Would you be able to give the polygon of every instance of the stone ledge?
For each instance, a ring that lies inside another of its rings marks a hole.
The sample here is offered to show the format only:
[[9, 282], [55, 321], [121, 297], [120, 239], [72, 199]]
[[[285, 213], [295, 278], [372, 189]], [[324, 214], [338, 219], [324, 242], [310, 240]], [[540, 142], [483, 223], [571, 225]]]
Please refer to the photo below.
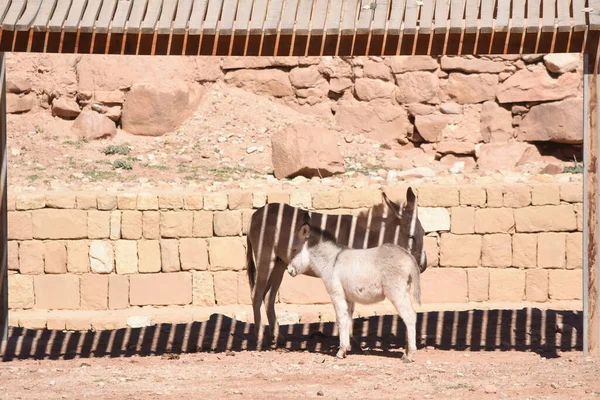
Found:
[[[245, 322], [253, 322], [251, 306], [218, 306], [216, 307], [165, 307], [161, 308], [145, 307], [114, 311], [43, 311], [33, 310], [9, 312], [9, 326], [31, 329], [49, 329], [73, 331], [100, 330], [107, 330], [154, 325], [162, 323], [176, 324], [208, 321], [212, 314], [221, 314]], [[529, 308], [548, 309], [562, 311], [581, 311], [582, 301], [551, 301], [542, 303], [531, 302], [481, 303], [458, 303], [430, 304], [414, 307], [417, 312], [518, 309]], [[276, 307], [279, 322], [283, 325], [290, 324], [335, 321], [335, 311], [329, 303], [324, 305], [282, 305]], [[387, 301], [374, 305], [357, 305], [354, 318], [396, 314], [394, 307]], [[263, 308], [263, 323], [267, 321]]]

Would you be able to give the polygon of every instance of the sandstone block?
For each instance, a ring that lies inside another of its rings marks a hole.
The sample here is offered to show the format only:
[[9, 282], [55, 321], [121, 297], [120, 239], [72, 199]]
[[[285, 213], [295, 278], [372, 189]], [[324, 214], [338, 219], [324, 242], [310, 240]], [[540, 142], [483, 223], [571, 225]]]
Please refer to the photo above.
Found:
[[215, 290], [213, 276], [211, 272], [204, 271], [202, 272], [193, 272], [193, 304], [196, 306], [213, 306], [216, 304], [215, 299]]
[[123, 239], [134, 240], [141, 239], [143, 231], [143, 216], [142, 212], [138, 211], [123, 211], [121, 215], [121, 236]]
[[262, 192], [256, 192], [254, 193], [253, 194], [253, 200], [252, 207], [254, 208], [258, 208], [263, 207], [266, 203], [267, 202], [266, 193]]
[[42, 209], [46, 206], [45, 201], [45, 196], [41, 194], [20, 194], [22, 195], [17, 195], [16, 200], [16, 209], [20, 211], [33, 210], [38, 209]]
[[293, 278], [286, 273], [284, 276], [281, 287], [279, 296], [282, 303], [291, 304], [326, 304], [331, 302], [331, 299], [322, 281], [322, 280], [304, 275], [299, 275]]
[[581, 65], [581, 58], [579, 54], [548, 54], [544, 56], [544, 62], [547, 69], [551, 72], [561, 74], [567, 72], [572, 72], [576, 70], [579, 65]]
[[340, 207], [340, 192], [337, 190], [320, 190], [312, 193], [312, 204], [315, 209], [332, 209]]
[[9, 211], [7, 223], [8, 227], [8, 240], [31, 240], [33, 237], [33, 228], [32, 217], [31, 212], [21, 212]]
[[238, 286], [237, 284], [238, 290], [237, 295], [239, 304], [250, 305], [252, 304], [251, 292], [247, 276], [246, 271], [239, 271], [238, 274]]
[[133, 274], [138, 272], [138, 253], [137, 242], [133, 240], [120, 240], [115, 243], [115, 250], [116, 270], [117, 274]]
[[117, 133], [117, 128], [114, 121], [106, 115], [90, 110], [83, 110], [75, 120], [71, 128], [71, 132], [80, 138], [84, 138], [90, 140], [95, 140], [103, 138], [113, 138]]
[[44, 243], [44, 250], [45, 272], [48, 274], [63, 274], [67, 272], [67, 251], [65, 243], [60, 241], [48, 241]]
[[105, 211], [95, 211], [93, 210], [88, 212], [87, 225], [87, 235], [89, 239], [105, 239], [109, 238], [110, 234], [110, 213]]
[[156, 211], [144, 211], [142, 218], [142, 234], [145, 239], [160, 239], [160, 213]]
[[542, 185], [537, 185], [533, 186], [532, 191], [532, 205], [536, 206], [541, 205], [556, 205], [560, 204], [560, 189], [559, 185], [549, 184]]
[[396, 84], [376, 79], [365, 78], [361, 78], [356, 80], [354, 88], [356, 96], [356, 98], [362, 101], [370, 101], [378, 99], [390, 99], [396, 88]]
[[513, 185], [505, 187], [504, 192], [504, 199], [503, 203], [505, 207], [514, 208], [518, 208], [525, 207], [531, 204], [531, 191], [529, 187], [525, 185]]
[[110, 236], [109, 236], [111, 240], [117, 240], [121, 238], [121, 211], [112, 211], [110, 214]]
[[566, 245], [567, 261], [566, 265], [567, 269], [581, 269], [583, 266], [583, 234], [580, 232], [575, 232], [567, 234]]
[[418, 218], [423, 228], [425, 233], [433, 232], [450, 231], [450, 214], [446, 208], [439, 207], [435, 208], [423, 207], [419, 207], [418, 212]]
[[489, 301], [489, 270], [482, 268], [476, 268], [467, 270], [468, 288], [468, 298], [470, 302], [474, 302]]
[[34, 277], [32, 276], [17, 274], [8, 275], [8, 283], [9, 303], [8, 305], [9, 309], [28, 309], [34, 307]]
[[90, 271], [90, 267], [89, 246], [87, 241], [67, 241], [67, 271], [70, 273], [86, 273]]
[[81, 276], [81, 308], [85, 310], [105, 310], [108, 308], [109, 276], [105, 275], [89, 274], [85, 274]]
[[451, 233], [456, 234], [467, 234], [474, 233], [475, 217], [475, 209], [471, 207], [453, 207], [451, 210]]
[[188, 194], [184, 195], [184, 208], [187, 210], [201, 210], [203, 207], [203, 196], [200, 194]]
[[253, 193], [251, 192], [239, 191], [229, 192], [228, 195], [229, 209], [233, 210], [244, 209], [249, 209], [253, 208]]
[[118, 209], [123, 210], [135, 210], [137, 206], [137, 195], [132, 193], [122, 193], [124, 194], [119, 194], [117, 200]]
[[312, 197], [310, 192], [299, 191], [295, 191], [290, 194], [290, 204], [293, 206], [308, 209], [312, 208]]
[[574, 184], [570, 183], [568, 184], [564, 184], [560, 185], [560, 199], [563, 201], [573, 203], [578, 203], [583, 201], [583, 191], [582, 184], [576, 183]]
[[193, 211], [167, 211], [165, 212], [161, 212], [161, 224], [160, 229], [162, 238], [168, 238], [191, 237], [193, 233]]
[[78, 194], [76, 197], [76, 203], [77, 209], [84, 210], [90, 210], [97, 209], [97, 198], [95, 194]]
[[563, 101], [551, 103], [545, 103], [532, 107], [528, 113], [524, 116], [519, 125], [517, 132], [517, 138], [522, 141], [550, 141], [564, 143], [583, 143], [583, 126], [580, 122], [583, 108], [583, 102], [582, 98], [571, 98]]
[[556, 233], [552, 232], [550, 233], [540, 233], [538, 236], [538, 268], [565, 268], [566, 250], [566, 233]]
[[448, 267], [477, 267], [480, 261], [482, 244], [482, 237], [478, 235], [457, 235], [446, 233], [448, 234], [442, 234], [440, 256], [441, 258], [440, 265]]
[[290, 193], [286, 191], [270, 191], [267, 195], [267, 203], [284, 203], [289, 204], [290, 200]]
[[484, 206], [486, 203], [486, 189], [481, 187], [475, 186], [465, 186], [460, 188], [459, 195], [460, 203], [461, 205], [478, 206]]
[[161, 256], [161, 260], [162, 272], [177, 272], [181, 270], [179, 255], [179, 251], [178, 242], [176, 239], [164, 239], [160, 241]]
[[166, 193], [164, 194], [160, 194], [158, 198], [158, 202], [160, 210], [179, 210], [184, 207], [184, 203], [183, 198], [181, 194], [173, 193]]
[[340, 192], [340, 205], [342, 208], [357, 209], [355, 208], [369, 207], [381, 201], [381, 194], [365, 188], [366, 189], [351, 189], [345, 190]]
[[467, 270], [460, 268], [433, 268], [421, 276], [422, 301], [424, 304], [447, 303], [463, 303], [467, 302], [468, 296], [468, 289]]
[[39, 275], [34, 277], [35, 305], [35, 309], [46, 309], [50, 310], [55, 309], [78, 309], [80, 306], [80, 280], [79, 276], [68, 274], [62, 275]]
[[494, 234], [490, 235], [484, 235], [482, 242], [482, 257], [481, 262], [482, 266], [493, 267], [510, 267], [512, 264], [512, 256], [511, 235], [507, 234]]
[[576, 73], [567, 73], [562, 75], [557, 78], [551, 77], [544, 66], [530, 70], [526, 68], [520, 70], [499, 85], [496, 93], [499, 103], [514, 103], [527, 102], [550, 101], [561, 100], [565, 98], [575, 96], [577, 93], [581, 77]]
[[80, 239], [87, 238], [87, 212], [80, 210], [69, 210], [41, 209], [32, 212], [33, 222], [33, 237], [39, 239]]
[[526, 301], [537, 302], [546, 302], [548, 299], [548, 282], [549, 280], [548, 275], [548, 271], [544, 270], [527, 270], [526, 273]]
[[533, 232], [556, 231], [574, 231], [577, 227], [577, 222], [573, 206], [568, 203], [563, 205], [530, 207], [517, 209], [514, 210], [516, 229], [517, 232]]
[[242, 226], [242, 213], [237, 210], [236, 211], [232, 211], [214, 212], [213, 218], [214, 232], [215, 236], [238, 236], [241, 234]]
[[7, 249], [8, 254], [7, 257], [8, 271], [19, 271], [19, 245], [17, 241], [9, 241]]
[[424, 243], [425, 251], [427, 259], [427, 267], [437, 267], [439, 264], [439, 254], [438, 237], [426, 236], [424, 239]]
[[213, 233], [213, 213], [205, 211], [195, 211], [193, 218], [193, 237], [212, 237]]
[[111, 194], [100, 194], [97, 196], [97, 200], [98, 210], [111, 211], [117, 209], [118, 205], [117, 200], [117, 195]]
[[422, 71], [415, 71], [395, 75], [397, 88], [395, 91], [395, 96], [396, 100], [399, 104], [403, 104], [427, 102], [434, 100], [436, 98], [439, 87], [439, 79], [436, 73]]
[[67, 193], [50, 193], [46, 195], [45, 204], [47, 208], [70, 209], [76, 209], [76, 195]]
[[221, 272], [213, 273], [215, 298], [217, 306], [225, 306], [238, 304], [238, 280], [237, 273], [233, 271], [225, 271]]
[[487, 207], [493, 207], [495, 208], [503, 206], [503, 201], [504, 195], [503, 188], [499, 186], [494, 187], [490, 187], [486, 188], [487, 202]]
[[483, 104], [481, 115], [481, 132], [485, 143], [506, 142], [513, 138], [512, 114], [510, 110], [503, 107], [494, 101], [488, 101]]
[[539, 150], [535, 146], [531, 144], [514, 141], [511, 142], [482, 144], [475, 147], [478, 165], [480, 169], [489, 171], [502, 170], [512, 170], [519, 166], [533, 162], [537, 162], [542, 160]]
[[446, 71], [453, 70], [469, 73], [494, 73], [496, 74], [502, 72], [505, 68], [504, 63], [500, 62], [481, 59], [469, 59], [462, 57], [455, 57], [443, 56], [441, 59], [441, 68]]
[[521, 268], [537, 268], [537, 254], [538, 238], [536, 234], [514, 234], [512, 243], [513, 247], [513, 266]]
[[549, 271], [549, 298], [553, 300], [578, 300], [582, 298], [582, 285], [583, 279], [582, 274], [582, 270], [577, 269], [575, 270], [553, 270]]
[[135, 274], [130, 276], [130, 304], [133, 306], [143, 306], [152, 305], [157, 306], [180, 305], [192, 304], [192, 275], [187, 272], [176, 272], [178, 273], [142, 274], [137, 275]]
[[44, 260], [43, 258], [45, 250], [43, 242], [34, 240], [30, 241], [26, 241], [20, 242], [19, 247], [20, 273], [23, 274], [30, 274], [35, 275], [44, 273]]
[[244, 268], [246, 261], [245, 238], [238, 237], [234, 238], [213, 238], [209, 239], [209, 253], [210, 267], [212, 271], [225, 269], [236, 270], [240, 270]]
[[139, 193], [137, 197], [137, 210], [145, 211], [152, 210], [159, 210], [159, 203], [158, 196], [153, 194], [147, 193]]
[[460, 104], [471, 104], [480, 103], [494, 99], [497, 85], [498, 85], [498, 76], [494, 74], [474, 74], [450, 73], [446, 90], [450, 98]]
[[573, 204], [573, 208], [575, 212], [576, 216], [577, 231], [583, 231], [583, 204], [579, 203], [575, 204]]
[[228, 204], [228, 200], [227, 193], [223, 192], [218, 192], [216, 193], [206, 193], [204, 196], [204, 210], [209, 211], [221, 211], [227, 209]]
[[182, 270], [207, 270], [209, 266], [208, 257], [208, 251], [206, 239], [192, 238], [184, 238], [179, 241], [179, 250]]
[[161, 271], [161, 253], [160, 244], [158, 240], [144, 240], [138, 242], [139, 260], [139, 273], [153, 273]]
[[129, 307], [129, 277], [124, 275], [109, 275], [108, 294], [108, 305], [109, 309], [114, 310], [125, 309]]
[[513, 209], [507, 208], [488, 208], [484, 209], [479, 209], [475, 211], [475, 233], [509, 233], [513, 231], [515, 225], [513, 213]]
[[242, 234], [247, 236], [250, 220], [255, 211], [255, 210], [250, 209], [252, 210], [243, 210], [242, 213]]
[[390, 57], [385, 59], [385, 63], [390, 67], [391, 71], [395, 74], [417, 71], [434, 71], [438, 69], [439, 65], [436, 58], [428, 56], [400, 56], [398, 57]]
[[91, 272], [102, 274], [107, 274], [112, 272], [114, 267], [114, 255], [111, 242], [99, 240], [95, 240], [91, 242], [89, 250]]
[[459, 192], [458, 188], [450, 186], [445, 186], [441, 188], [440, 186], [427, 185], [418, 187], [418, 202], [419, 207], [454, 207], [459, 205]]
[[525, 281], [526, 276], [524, 270], [510, 269], [492, 269], [490, 272], [490, 301], [500, 301], [515, 302], [522, 301], [525, 296]]

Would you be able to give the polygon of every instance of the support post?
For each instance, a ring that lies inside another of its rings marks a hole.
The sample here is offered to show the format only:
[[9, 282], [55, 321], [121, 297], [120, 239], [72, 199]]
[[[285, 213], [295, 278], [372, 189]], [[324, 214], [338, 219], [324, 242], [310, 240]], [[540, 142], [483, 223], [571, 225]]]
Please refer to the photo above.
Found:
[[598, 78], [599, 69], [598, 56], [599, 37], [600, 33], [593, 31], [589, 33], [587, 46], [584, 58], [584, 188], [583, 280], [584, 320], [583, 339], [584, 355], [599, 357], [600, 329], [599, 320], [600, 316], [598, 283], [599, 279], [598, 248], [599, 219], [598, 214], [599, 191], [598, 187], [599, 165], [598, 158], [599, 152], [600, 118]]
[[6, 53], [0, 51], [0, 172], [0, 193], [1, 197], [0, 202], [0, 300], [0, 349], [2, 346], [3, 341], [7, 339], [8, 329], [8, 257], [7, 252], [8, 248], [7, 241], [7, 179], [6, 124], [6, 66], [5, 59]]

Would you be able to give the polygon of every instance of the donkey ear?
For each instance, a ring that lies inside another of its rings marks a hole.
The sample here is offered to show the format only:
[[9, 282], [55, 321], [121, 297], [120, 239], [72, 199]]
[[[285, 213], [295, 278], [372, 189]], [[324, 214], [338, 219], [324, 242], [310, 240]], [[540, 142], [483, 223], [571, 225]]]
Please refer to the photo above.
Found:
[[406, 198], [408, 204], [416, 204], [417, 198], [416, 194], [415, 193], [412, 188], [413, 187], [408, 187], [407, 191]]
[[301, 227], [299, 231], [299, 236], [301, 239], [305, 239], [309, 236], [310, 230], [310, 225], [306, 223], [304, 223]]
[[382, 192], [383, 203], [384, 202], [398, 217], [400, 213], [400, 208], [395, 202], [391, 201], [385, 193], [386, 192]]

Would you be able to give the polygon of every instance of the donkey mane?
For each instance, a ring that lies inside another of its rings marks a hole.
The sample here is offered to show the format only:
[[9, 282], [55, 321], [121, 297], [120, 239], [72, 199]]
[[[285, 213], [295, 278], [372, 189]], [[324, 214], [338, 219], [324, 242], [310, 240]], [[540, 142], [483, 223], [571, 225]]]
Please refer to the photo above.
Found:
[[320, 228], [311, 226], [310, 229], [310, 233], [315, 236], [324, 241], [328, 241], [331, 242], [336, 243], [337, 241], [334, 235], [331, 233], [327, 231]]

